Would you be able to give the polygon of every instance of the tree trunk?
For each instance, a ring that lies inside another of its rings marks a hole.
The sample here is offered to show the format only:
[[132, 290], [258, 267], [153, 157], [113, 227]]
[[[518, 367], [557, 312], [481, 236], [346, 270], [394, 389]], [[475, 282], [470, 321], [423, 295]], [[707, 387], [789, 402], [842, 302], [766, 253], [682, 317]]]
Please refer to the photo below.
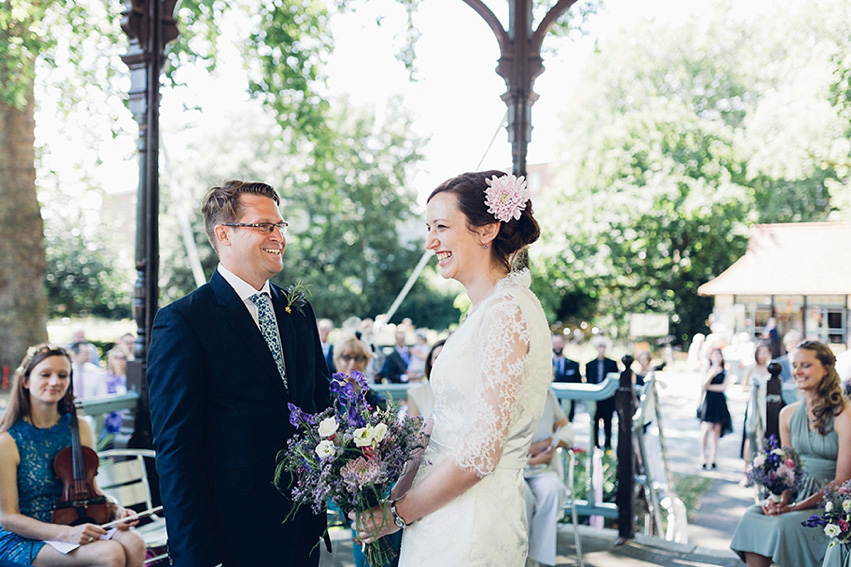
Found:
[[43, 235], [43, 224], [35, 184], [34, 117], [33, 88], [30, 82], [24, 108], [19, 109], [0, 99], [0, 382], [7, 367], [12, 373], [22, 359], [27, 347], [47, 340], [47, 302], [44, 282], [46, 263]]

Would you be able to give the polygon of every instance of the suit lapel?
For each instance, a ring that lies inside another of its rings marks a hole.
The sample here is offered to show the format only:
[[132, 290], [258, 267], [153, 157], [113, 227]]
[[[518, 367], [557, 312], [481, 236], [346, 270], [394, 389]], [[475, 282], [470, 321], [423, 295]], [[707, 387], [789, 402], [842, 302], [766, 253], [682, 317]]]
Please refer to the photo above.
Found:
[[[259, 365], [260, 374], [271, 377], [279, 385], [282, 392], [286, 392], [275, 361], [263, 336], [241, 299], [226, 280], [216, 271], [210, 281], [221, 311], [222, 318], [232, 326], [236, 335], [244, 341], [251, 355]], [[252, 364], [247, 360], [246, 369], [251, 368]], [[285, 355], [287, 349], [284, 347]]]
[[297, 375], [297, 362], [298, 358], [296, 354], [297, 345], [296, 340], [296, 334], [292, 314], [286, 312], [286, 300], [282, 291], [278, 286], [270, 285], [270, 292], [280, 335], [282, 346], [285, 365], [288, 378], [287, 382], [290, 389], [294, 388], [298, 381], [289, 377]]

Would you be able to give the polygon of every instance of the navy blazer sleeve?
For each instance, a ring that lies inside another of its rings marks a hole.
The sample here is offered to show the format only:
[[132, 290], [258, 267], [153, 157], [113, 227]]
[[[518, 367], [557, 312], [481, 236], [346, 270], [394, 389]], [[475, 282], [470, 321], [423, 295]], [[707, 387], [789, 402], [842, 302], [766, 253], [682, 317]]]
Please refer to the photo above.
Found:
[[378, 378], [387, 378], [390, 382], [397, 383], [403, 383], [403, 377], [407, 371], [407, 366], [399, 353], [394, 350], [391, 354], [386, 357], [384, 364], [381, 370], [378, 374]]
[[[147, 374], [157, 471], [159, 475], [162, 500], [166, 505], [165, 510], [170, 550], [177, 565], [212, 566], [218, 563], [213, 534], [210, 486], [207, 480], [205, 446], [203, 435], [203, 391], [206, 370], [202, 348], [189, 323], [172, 305], [160, 309], [154, 320]], [[186, 482], [187, 478], [195, 478], [198, 482]]]

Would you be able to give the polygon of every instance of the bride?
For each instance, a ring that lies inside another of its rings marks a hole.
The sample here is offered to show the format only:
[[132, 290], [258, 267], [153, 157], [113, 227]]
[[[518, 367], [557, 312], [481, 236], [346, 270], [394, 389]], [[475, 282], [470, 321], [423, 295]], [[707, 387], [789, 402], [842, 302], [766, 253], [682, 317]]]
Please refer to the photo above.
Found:
[[[538, 300], [530, 290], [529, 270], [511, 270], [515, 259], [539, 237], [540, 229], [533, 215], [525, 180], [497, 171], [460, 174], [437, 187], [428, 198], [426, 247], [436, 253], [442, 277], [460, 281], [473, 305], [461, 326], [450, 336], [432, 370], [431, 384], [435, 395], [435, 409], [425, 428], [431, 437], [416, 474], [403, 475], [393, 491], [390, 522], [383, 522], [380, 506], [372, 509], [369, 527], [382, 526], [379, 535], [404, 529], [399, 567], [435, 566], [524, 566], [526, 558], [527, 538], [523, 484], [523, 472], [530, 443], [543, 408], [551, 375], [549, 327]], [[360, 534], [367, 542], [375, 530], [361, 529]]]

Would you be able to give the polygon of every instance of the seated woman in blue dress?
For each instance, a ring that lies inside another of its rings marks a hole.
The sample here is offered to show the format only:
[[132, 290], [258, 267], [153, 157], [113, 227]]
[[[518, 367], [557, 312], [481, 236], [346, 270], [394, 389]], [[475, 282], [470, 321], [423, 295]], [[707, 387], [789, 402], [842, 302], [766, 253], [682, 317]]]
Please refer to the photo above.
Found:
[[[108, 567], [142, 567], [145, 554], [145, 546], [141, 537], [129, 528], [136, 522], [131, 520], [120, 524], [110, 539], [101, 539], [108, 531], [92, 523], [73, 526], [50, 523], [52, 504], [61, 497], [62, 485], [53, 468], [54, 459], [59, 451], [71, 445], [71, 421], [66, 409], [73, 400], [71, 359], [62, 347], [40, 345], [29, 349], [15, 375], [7, 410], [0, 423], [0, 555], [0, 560], [43, 567], [83, 566]], [[85, 447], [93, 448], [93, 432], [85, 420], [79, 420], [80, 440]], [[110, 502], [110, 515], [114, 520], [131, 516], [133, 512]], [[63, 542], [77, 546], [65, 554], [45, 541]]]
[[802, 460], [806, 475], [796, 494], [786, 490], [779, 502], [766, 501], [747, 510], [737, 527], [730, 547], [739, 554], [749, 567], [769, 567], [773, 562], [782, 567], [820, 567], [829, 541], [821, 529], [805, 527], [801, 523], [817, 512], [817, 508], [822, 499], [822, 487], [830, 481], [843, 482], [851, 477], [851, 406], [841, 391], [839, 377], [835, 368], [835, 357], [828, 346], [817, 341], [808, 340], [799, 344], [794, 355], [792, 367], [794, 380], [800, 392], [800, 401], [785, 407], [779, 415], [781, 446], [790, 446], [797, 450]]

